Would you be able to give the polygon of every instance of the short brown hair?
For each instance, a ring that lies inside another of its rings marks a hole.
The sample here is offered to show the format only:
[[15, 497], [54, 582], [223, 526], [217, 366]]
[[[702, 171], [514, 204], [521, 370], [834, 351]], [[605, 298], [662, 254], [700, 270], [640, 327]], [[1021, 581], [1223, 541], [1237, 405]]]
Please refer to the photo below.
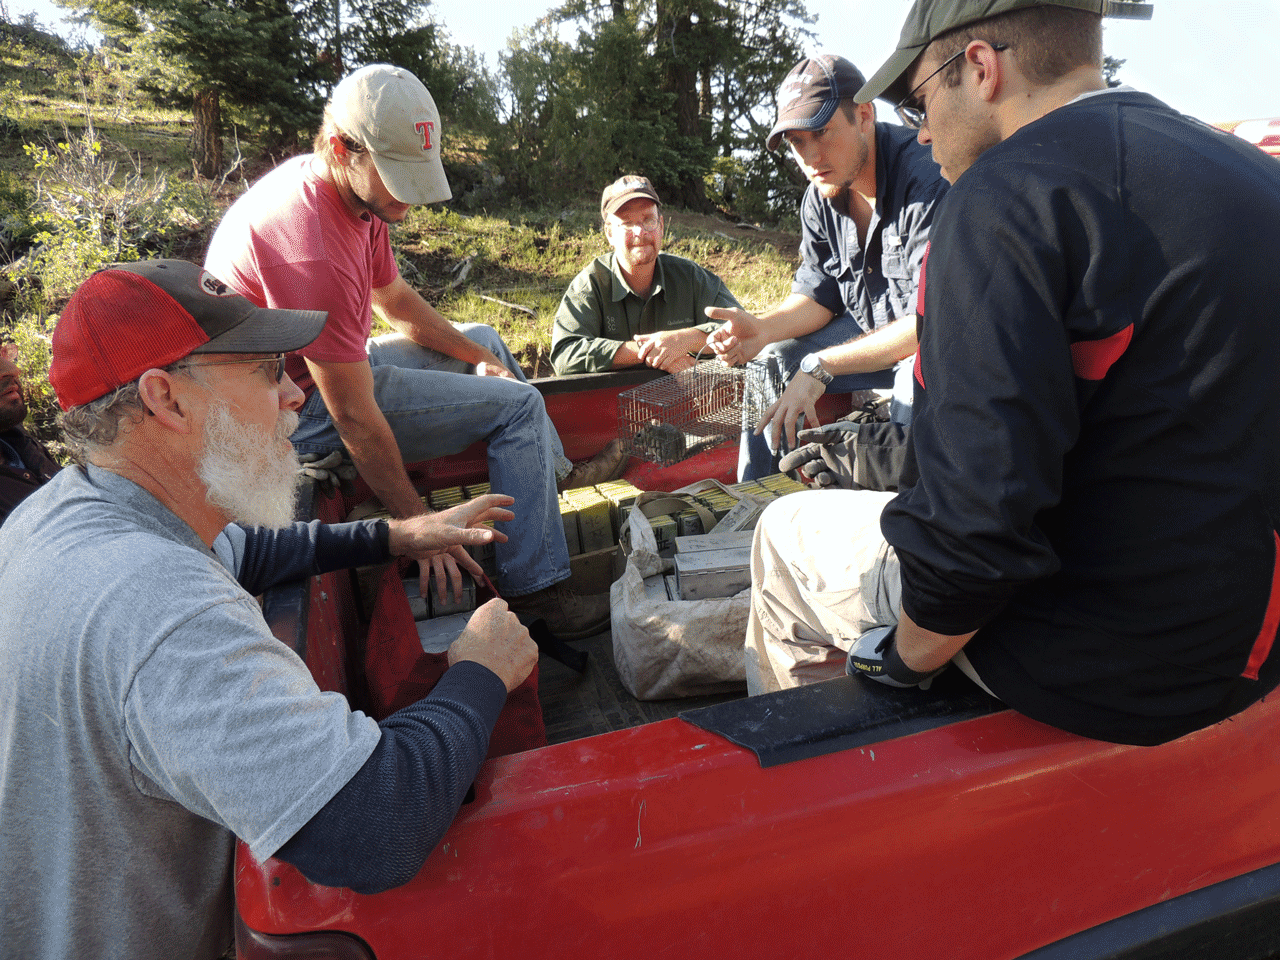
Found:
[[[958, 28], [933, 40], [939, 59], [944, 60], [963, 49], [974, 40], [983, 40], [992, 44], [1007, 44], [1027, 79], [1038, 85], [1049, 85], [1081, 66], [1097, 66], [1100, 70], [1103, 62], [1101, 16], [1094, 12], [1052, 5], [1044, 5], [1018, 9]], [[955, 62], [943, 72], [942, 82], [951, 87], [960, 83], [961, 63]]]
[[326, 107], [323, 122], [313, 141], [312, 152], [323, 160], [330, 167], [335, 165], [333, 148], [329, 138], [335, 134], [343, 143], [349, 152], [356, 154], [366, 152], [366, 147], [342, 131], [333, 120], [328, 107]]

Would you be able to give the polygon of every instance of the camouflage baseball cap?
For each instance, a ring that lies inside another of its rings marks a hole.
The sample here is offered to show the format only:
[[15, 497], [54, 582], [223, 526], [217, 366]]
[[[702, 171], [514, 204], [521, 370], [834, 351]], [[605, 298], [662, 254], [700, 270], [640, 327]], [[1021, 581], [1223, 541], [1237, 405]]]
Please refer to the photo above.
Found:
[[1105, 17], [1118, 17], [1134, 19], [1149, 19], [1152, 14], [1151, 4], [1129, 0], [916, 0], [907, 16], [897, 48], [888, 60], [858, 92], [855, 98], [859, 103], [867, 103], [879, 96], [896, 105], [909, 94], [906, 75], [910, 67], [933, 40], [949, 31], [1020, 8], [1055, 5], [1093, 12]]

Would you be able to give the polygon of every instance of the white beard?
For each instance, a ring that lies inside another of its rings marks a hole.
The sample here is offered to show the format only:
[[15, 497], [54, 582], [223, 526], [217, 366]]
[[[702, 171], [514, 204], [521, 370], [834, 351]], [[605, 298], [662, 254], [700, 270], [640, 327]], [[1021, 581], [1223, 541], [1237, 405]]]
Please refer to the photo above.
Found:
[[204, 446], [197, 468], [198, 475], [205, 484], [209, 503], [226, 514], [231, 521], [244, 525], [280, 529], [292, 522], [300, 476], [297, 454], [290, 445], [287, 453], [279, 451], [280, 440], [286, 442], [297, 426], [298, 417], [295, 411], [281, 411], [274, 434], [236, 421], [225, 402], [217, 401], [212, 405], [205, 425]]

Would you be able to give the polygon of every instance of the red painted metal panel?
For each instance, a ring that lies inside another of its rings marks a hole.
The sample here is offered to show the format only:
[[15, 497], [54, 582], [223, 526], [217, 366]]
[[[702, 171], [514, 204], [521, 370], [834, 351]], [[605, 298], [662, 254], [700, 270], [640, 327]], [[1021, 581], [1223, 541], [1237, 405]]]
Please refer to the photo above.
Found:
[[310, 886], [286, 864], [255, 865], [241, 848], [238, 873], [241, 910], [248, 925], [271, 934], [323, 928], [356, 930], [382, 959], [417, 956], [485, 958], [591, 956], [644, 960], [660, 956], [770, 958], [819, 956], [838, 945], [844, 954], [891, 960], [1010, 958], [1132, 911], [1280, 861], [1280, 819], [1275, 816], [1280, 709], [1273, 700], [1206, 731], [1154, 749], [1108, 745], [1072, 736], [1007, 712], [876, 745], [762, 770], [750, 753], [678, 719], [490, 761], [482, 770], [477, 793], [413, 883], [373, 898]]
[[[618, 415], [618, 385], [607, 378], [591, 378], [606, 382], [585, 389], [548, 392], [544, 397], [547, 412], [557, 427], [568, 458], [577, 462], [593, 456], [619, 434]], [[703, 479], [717, 479], [725, 483], [736, 482], [738, 438], [732, 438], [724, 444], [668, 467], [632, 458], [624, 476], [641, 490], [673, 490]], [[476, 442], [455, 455], [409, 465], [410, 477], [419, 489], [427, 490], [488, 480], [487, 446]], [[822, 397], [816, 405], [821, 422], [829, 422], [851, 411], [848, 394]], [[373, 494], [362, 480], [356, 480], [356, 495], [344, 503], [348, 510]], [[542, 381], [550, 391], [555, 380]]]
[[[305, 662], [321, 690], [349, 693], [349, 659], [353, 653], [359, 629], [350, 572], [344, 570], [313, 577], [308, 592]], [[338, 497], [316, 500], [316, 517], [327, 522], [338, 522], [345, 517], [345, 508]], [[279, 637], [292, 647], [293, 637]]]

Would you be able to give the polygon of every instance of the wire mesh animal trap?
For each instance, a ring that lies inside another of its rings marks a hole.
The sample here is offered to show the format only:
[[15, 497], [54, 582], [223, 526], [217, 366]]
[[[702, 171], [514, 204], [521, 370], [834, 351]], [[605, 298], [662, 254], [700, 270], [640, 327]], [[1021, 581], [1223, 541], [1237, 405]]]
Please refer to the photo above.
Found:
[[[753, 363], [745, 367], [729, 367], [717, 360], [705, 360], [686, 370], [654, 380], [619, 394], [619, 435], [634, 456], [666, 467], [739, 436], [742, 428], [744, 401], [751, 408], [758, 407], [764, 377], [770, 377], [770, 367]], [[774, 385], [779, 382], [775, 366], [771, 367]]]

